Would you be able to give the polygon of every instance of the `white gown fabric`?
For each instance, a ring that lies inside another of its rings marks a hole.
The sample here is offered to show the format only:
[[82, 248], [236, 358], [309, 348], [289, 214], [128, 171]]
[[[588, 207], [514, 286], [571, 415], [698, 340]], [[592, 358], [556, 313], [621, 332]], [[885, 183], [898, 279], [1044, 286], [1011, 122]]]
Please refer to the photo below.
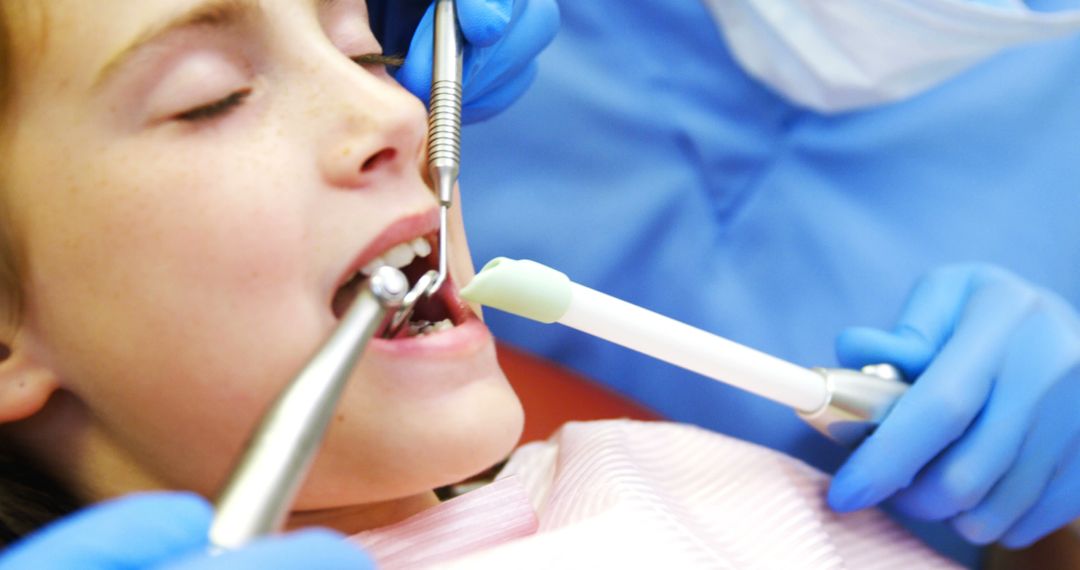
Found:
[[602, 568], [641, 569], [832, 569], [855, 568], [870, 570], [957, 568], [875, 509], [839, 516], [828, 509], [823, 500], [829, 477], [797, 460], [760, 446], [682, 424], [616, 420], [567, 424], [548, 441], [529, 444], [518, 450], [494, 483], [436, 507], [402, 523], [354, 537], [376, 558], [380, 568], [541, 569]]
[[908, 98], [943, 82], [1008, 47], [1072, 35], [1080, 31], [1080, 10], [1041, 12], [1031, 10], [1018, 0], [703, 0], [715, 16], [733, 55], [747, 72], [793, 102], [824, 113], [843, 112]]

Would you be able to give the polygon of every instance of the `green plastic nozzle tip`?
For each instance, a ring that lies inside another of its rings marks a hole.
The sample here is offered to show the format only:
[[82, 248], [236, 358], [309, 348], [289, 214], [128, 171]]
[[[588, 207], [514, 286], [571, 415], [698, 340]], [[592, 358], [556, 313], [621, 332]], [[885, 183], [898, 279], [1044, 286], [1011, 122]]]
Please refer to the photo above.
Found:
[[467, 300], [544, 323], [552, 323], [558, 321], [569, 307], [571, 298], [571, 282], [566, 275], [542, 264], [528, 260], [516, 260], [500, 257], [490, 261], [459, 294]]

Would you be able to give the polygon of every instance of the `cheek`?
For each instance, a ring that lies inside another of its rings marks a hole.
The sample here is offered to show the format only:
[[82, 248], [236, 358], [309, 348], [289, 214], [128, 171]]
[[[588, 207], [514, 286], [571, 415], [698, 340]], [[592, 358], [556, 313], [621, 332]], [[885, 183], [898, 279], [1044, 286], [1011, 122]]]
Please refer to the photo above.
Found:
[[[131, 157], [104, 156], [93, 164], [69, 164], [68, 174], [44, 179], [36, 200], [26, 209], [26, 240], [30, 262], [28, 323], [47, 343], [48, 359], [67, 387], [84, 399], [124, 447], [157, 469], [181, 480], [203, 481], [229, 460], [262, 406], [304, 359], [324, 333], [326, 308], [314, 292], [302, 197], [278, 181], [290, 179], [282, 170], [228, 169], [226, 159], [210, 157], [174, 157], [174, 162], [143, 162], [135, 169]], [[191, 440], [221, 442], [201, 458], [171, 456], [167, 449], [191, 449]], [[183, 166], [198, 163], [198, 170]]]
[[[234, 321], [250, 326], [269, 316], [253, 307], [296, 309], [306, 286], [313, 282], [313, 272], [307, 269], [308, 249], [302, 215], [304, 205], [300, 197], [275, 187], [271, 177], [266, 183], [246, 172], [226, 169], [224, 164], [206, 164], [196, 171], [160, 163], [144, 163], [140, 170], [94, 172], [62, 185], [60, 191], [46, 192], [37, 209], [39, 224], [30, 231], [31, 289], [40, 300], [39, 309], [58, 313], [53, 320], [76, 323], [88, 317], [87, 327], [147, 327], [182, 332], [186, 329], [203, 329], [213, 324], [228, 326]], [[125, 164], [124, 160], [106, 159], [104, 164]]]

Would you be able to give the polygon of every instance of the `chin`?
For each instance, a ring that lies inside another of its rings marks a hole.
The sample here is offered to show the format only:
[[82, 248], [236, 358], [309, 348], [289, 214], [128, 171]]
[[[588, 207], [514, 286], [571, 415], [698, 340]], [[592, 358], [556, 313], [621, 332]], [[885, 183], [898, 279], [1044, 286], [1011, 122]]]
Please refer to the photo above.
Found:
[[501, 372], [496, 368], [483, 377], [437, 398], [424, 398], [407, 402], [398, 400], [389, 402], [378, 410], [379, 419], [373, 423], [368, 418], [355, 422], [347, 420], [332, 428], [325, 445], [297, 502], [297, 509], [310, 510], [383, 502], [409, 497], [466, 479], [507, 458], [516, 446], [522, 433], [524, 416], [520, 402]]
[[507, 459], [519, 442], [523, 428], [524, 416], [521, 404], [511, 390], [508, 394], [493, 394], [481, 412], [453, 414], [437, 433], [433, 433], [430, 438], [431, 445], [426, 454], [435, 468], [422, 469], [417, 465], [417, 472], [425, 471], [431, 475], [424, 486], [428, 488], [435, 488], [459, 482], [484, 471], [496, 464]]

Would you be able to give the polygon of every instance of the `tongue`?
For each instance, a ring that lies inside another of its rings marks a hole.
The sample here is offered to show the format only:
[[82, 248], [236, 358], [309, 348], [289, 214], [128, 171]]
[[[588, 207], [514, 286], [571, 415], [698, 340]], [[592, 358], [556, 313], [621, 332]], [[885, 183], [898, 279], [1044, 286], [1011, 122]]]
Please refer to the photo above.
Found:
[[411, 320], [416, 321], [422, 320], [434, 323], [451, 318], [451, 314], [445, 304], [444, 300], [436, 294], [431, 296], [424, 296], [418, 301]]

